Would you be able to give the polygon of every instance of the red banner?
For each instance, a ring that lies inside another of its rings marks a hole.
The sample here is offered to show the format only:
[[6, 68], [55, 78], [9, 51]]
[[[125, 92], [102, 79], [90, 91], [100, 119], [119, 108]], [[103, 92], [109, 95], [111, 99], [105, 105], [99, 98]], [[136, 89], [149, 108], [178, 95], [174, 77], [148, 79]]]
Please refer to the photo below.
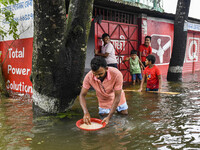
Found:
[[32, 94], [32, 82], [31, 84], [30, 78], [32, 67], [32, 60], [33, 42], [33, 38], [29, 38], [25, 39], [22, 39], [14, 41], [7, 41], [1, 42], [1, 48], [2, 56], [1, 60], [3, 64], [3, 73], [5, 77], [6, 83], [6, 88], [13, 91], [23, 93], [27, 93]]

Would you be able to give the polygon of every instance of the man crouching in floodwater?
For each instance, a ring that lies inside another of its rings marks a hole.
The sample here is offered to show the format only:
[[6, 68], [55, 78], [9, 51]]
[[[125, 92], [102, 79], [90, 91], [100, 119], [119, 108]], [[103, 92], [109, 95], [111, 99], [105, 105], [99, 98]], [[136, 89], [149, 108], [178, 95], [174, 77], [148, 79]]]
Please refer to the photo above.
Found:
[[88, 91], [91, 86], [95, 89], [98, 100], [99, 106], [99, 114], [102, 115], [106, 115], [108, 116], [103, 119], [102, 124], [104, 121], [107, 125], [108, 124], [110, 119], [115, 112], [116, 111], [122, 114], [127, 115], [128, 113], [128, 106], [126, 102], [125, 94], [122, 88], [123, 84], [123, 76], [119, 70], [113, 67], [107, 67], [107, 64], [104, 58], [100, 56], [95, 56], [91, 61], [91, 71], [87, 73], [87, 74], [84, 79], [83, 84], [80, 95], [79, 94], [80, 104], [84, 113], [83, 119], [84, 123], [89, 124], [91, 124], [90, 118], [91, 118], [86, 105], [86, 101], [85, 96], [86, 96]]

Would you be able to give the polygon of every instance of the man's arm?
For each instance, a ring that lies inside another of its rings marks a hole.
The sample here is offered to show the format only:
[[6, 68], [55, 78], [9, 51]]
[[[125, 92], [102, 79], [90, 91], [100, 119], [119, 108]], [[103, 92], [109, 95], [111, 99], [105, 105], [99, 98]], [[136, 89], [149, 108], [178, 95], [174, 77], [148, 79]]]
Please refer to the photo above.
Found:
[[142, 68], [145, 69], [145, 67], [139, 58], [138, 60], [140, 64], [140, 66], [144, 67]]
[[140, 86], [140, 90], [139, 88], [138, 92], [141, 92], [143, 88], [144, 80], [145, 82], [146, 75], [144, 73]]
[[128, 57], [122, 61], [124, 64], [125, 62], [130, 60], [130, 57]]
[[150, 54], [152, 54], [152, 47], [150, 45]]
[[110, 119], [115, 112], [118, 105], [120, 101], [121, 95], [122, 90], [116, 90], [115, 93], [115, 98], [112, 105], [111, 110], [107, 117], [103, 119], [102, 124], [104, 121], [107, 125], [108, 124]]
[[139, 51], [139, 58], [141, 61], [141, 51]]
[[90, 118], [91, 118], [86, 105], [86, 101], [85, 98], [87, 94], [88, 90], [89, 89], [87, 89], [83, 87], [82, 86], [81, 92], [79, 96], [79, 98], [80, 104], [83, 110], [84, 114], [83, 119], [84, 123], [89, 124], [91, 124]]
[[158, 92], [161, 92], [162, 86], [162, 84], [161, 75], [158, 75], [159, 84], [159, 88]]
[[95, 50], [95, 56], [101, 56], [107, 58], [109, 54], [110, 53], [104, 53], [106, 54], [100, 53], [99, 52]]
[[139, 58], [141, 61], [142, 50], [142, 46], [140, 44], [139, 49]]

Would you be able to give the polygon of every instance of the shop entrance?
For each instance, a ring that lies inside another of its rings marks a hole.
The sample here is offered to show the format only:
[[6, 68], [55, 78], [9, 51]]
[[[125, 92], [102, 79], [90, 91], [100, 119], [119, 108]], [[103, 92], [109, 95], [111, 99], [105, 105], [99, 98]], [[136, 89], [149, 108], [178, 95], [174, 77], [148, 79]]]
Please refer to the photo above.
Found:
[[122, 73], [124, 78], [124, 82], [130, 82], [131, 80], [131, 78], [129, 70], [129, 64], [128, 62], [124, 63], [121, 61], [123, 60], [127, 57], [130, 56], [130, 51], [133, 49], [137, 50], [138, 48], [138, 25], [111, 21], [106, 20], [102, 20], [101, 23], [95, 23], [95, 47], [96, 49], [100, 49], [100, 48], [103, 43], [101, 39], [101, 37], [103, 33], [107, 33], [110, 35], [111, 41], [115, 49], [115, 53], [118, 61], [118, 68]]

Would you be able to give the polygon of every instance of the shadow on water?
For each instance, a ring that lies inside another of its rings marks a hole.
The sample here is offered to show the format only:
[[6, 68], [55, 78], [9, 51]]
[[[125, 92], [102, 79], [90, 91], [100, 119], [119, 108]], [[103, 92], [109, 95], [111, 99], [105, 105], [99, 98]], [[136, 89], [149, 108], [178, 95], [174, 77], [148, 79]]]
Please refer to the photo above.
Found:
[[[179, 83], [168, 82], [163, 79], [163, 91], [181, 92], [177, 95], [160, 94], [141, 92], [143, 93], [133, 92], [125, 92], [129, 109], [129, 116], [121, 116], [115, 113], [110, 122], [104, 129], [90, 132], [81, 130], [75, 126], [76, 121], [82, 118], [82, 110], [77, 99], [70, 112], [70, 116], [63, 118], [56, 116], [52, 116], [34, 117], [32, 110], [32, 102], [22, 98], [8, 99], [2, 99], [0, 102], [0, 149], [18, 149], [55, 150], [53, 149], [63, 150], [67, 149], [72, 150], [82, 149], [87, 150], [97, 149], [108, 150], [113, 149], [117, 150], [136, 149], [142, 150], [147, 149], [157, 149], [161, 150], [182, 149], [200, 149], [200, 110], [200, 72], [194, 75], [189, 74], [184, 75], [183, 82]], [[98, 111], [97, 99], [94, 91], [90, 91], [87, 97], [87, 106], [92, 117], [99, 118]], [[125, 88], [139, 89], [138, 85], [134, 87], [128, 84]]]

